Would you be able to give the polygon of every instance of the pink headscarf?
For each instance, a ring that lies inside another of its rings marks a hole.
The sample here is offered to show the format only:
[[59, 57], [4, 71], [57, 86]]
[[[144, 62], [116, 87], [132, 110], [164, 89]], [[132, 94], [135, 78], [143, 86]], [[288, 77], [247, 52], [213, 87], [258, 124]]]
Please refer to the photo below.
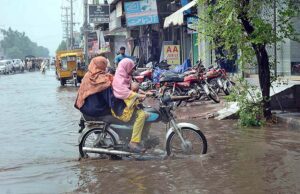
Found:
[[114, 96], [117, 98], [122, 99], [127, 99], [130, 95], [132, 91], [130, 89], [131, 79], [132, 81], [131, 75], [128, 74], [131, 72], [135, 65], [133, 61], [134, 60], [132, 60], [128, 58], [123, 58], [118, 65], [112, 84]]

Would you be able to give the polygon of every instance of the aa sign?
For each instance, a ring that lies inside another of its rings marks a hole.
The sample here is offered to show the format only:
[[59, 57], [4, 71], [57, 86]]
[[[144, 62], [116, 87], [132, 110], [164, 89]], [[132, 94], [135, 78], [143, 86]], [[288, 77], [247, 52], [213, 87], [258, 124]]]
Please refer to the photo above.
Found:
[[172, 64], [176, 65], [180, 64], [180, 45], [164, 45], [164, 57], [168, 62], [168, 64]]

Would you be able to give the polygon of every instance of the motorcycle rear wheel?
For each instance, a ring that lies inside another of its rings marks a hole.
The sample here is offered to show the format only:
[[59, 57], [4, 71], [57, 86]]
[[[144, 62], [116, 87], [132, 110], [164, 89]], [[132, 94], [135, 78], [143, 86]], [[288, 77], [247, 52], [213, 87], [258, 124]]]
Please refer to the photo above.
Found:
[[83, 147], [97, 148], [97, 147], [101, 148], [106, 147], [110, 147], [115, 145], [116, 144], [116, 140], [115, 139], [111, 133], [107, 131], [105, 132], [106, 134], [105, 138], [110, 140], [111, 144], [110, 145], [106, 144], [101, 144], [101, 142], [99, 140], [99, 135], [102, 135], [103, 133], [103, 129], [98, 128], [94, 128], [96, 129], [93, 129], [84, 135], [79, 145], [79, 153], [81, 158], [104, 158], [109, 156], [107, 154], [93, 153], [88, 153], [83, 150]]
[[[186, 147], [183, 146], [181, 140], [177, 134], [173, 131], [169, 136], [166, 142], [166, 147], [167, 155], [170, 156], [180, 157], [188, 155], [199, 155], [206, 154], [207, 152], [207, 142], [206, 138], [203, 133], [199, 130], [196, 130], [192, 128], [186, 127], [185, 127], [181, 129], [182, 136], [186, 142]], [[189, 135], [193, 135], [194, 138], [189, 137]]]

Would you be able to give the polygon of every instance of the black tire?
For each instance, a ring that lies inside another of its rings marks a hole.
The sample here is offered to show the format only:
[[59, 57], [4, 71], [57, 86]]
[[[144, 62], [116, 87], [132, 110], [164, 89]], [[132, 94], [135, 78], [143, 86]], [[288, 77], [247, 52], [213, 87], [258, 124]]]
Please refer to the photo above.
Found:
[[75, 87], [79, 86], [77, 84], [77, 79], [78, 78], [74, 79], [74, 83]]
[[[198, 135], [199, 139], [201, 139], [203, 147], [202, 145], [202, 147], [201, 152], [200, 150], [199, 154], [205, 154], [207, 153], [207, 149], [208, 147], [206, 138], [203, 133], [199, 130], [195, 130], [191, 128], [187, 127], [185, 127], [180, 130], [192, 131], [196, 134]], [[177, 137], [177, 134], [173, 131], [169, 136], [166, 142], [166, 148], [167, 154], [169, 157], [172, 153], [172, 150], [171, 149], [172, 145], [171, 144], [174, 137]]]
[[219, 103], [220, 103], [220, 100], [218, 94], [209, 86], [208, 88], [210, 92], [209, 93], [208, 97], [214, 101], [214, 102]]
[[231, 91], [231, 88], [233, 84], [229, 81], [227, 79], [225, 84], [227, 84], [227, 85], [226, 89], [223, 89], [223, 90], [226, 95], [230, 95]]
[[61, 78], [60, 81], [61, 86], [64, 86], [66, 84], [66, 80], [65, 80]]
[[[173, 94], [173, 87], [166, 87], [163, 92], [163, 97], [167, 94], [169, 94], [175, 96], [180, 96], [181, 94], [181, 90], [178, 88], [176, 86]], [[171, 103], [175, 104], [172, 106], [176, 107], [179, 107], [182, 102], [182, 100], [174, 102]]]
[[[90, 157], [83, 151], [83, 148], [85, 144], [87, 137], [93, 133], [100, 133], [104, 130], [99, 128], [95, 128], [91, 130], [84, 135], [79, 145], [79, 153], [81, 158], [86, 158]], [[111, 140], [112, 140], [114, 145], [116, 144], [116, 141], [114, 137], [110, 132], [106, 131], [106, 133], [110, 135], [112, 137]], [[112, 159], [119, 159], [120, 157], [121, 156], [114, 155], [113, 154]], [[105, 154], [98, 154], [101, 155], [107, 155]]]
[[82, 78], [77, 77], [77, 81], [79, 84], [80, 82], [81, 84]]

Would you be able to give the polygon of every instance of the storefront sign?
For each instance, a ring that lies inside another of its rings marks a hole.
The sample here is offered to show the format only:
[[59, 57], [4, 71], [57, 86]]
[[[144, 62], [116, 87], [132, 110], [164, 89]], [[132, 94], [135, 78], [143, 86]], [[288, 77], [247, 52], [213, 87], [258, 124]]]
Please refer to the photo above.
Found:
[[142, 1], [126, 2], [125, 1], [124, 7], [126, 15], [127, 26], [138, 26], [143, 25], [154, 24], [159, 23], [159, 19], [158, 17], [156, 0], [140, 0]]
[[89, 22], [92, 23], [97, 23], [95, 24], [104, 23], [109, 23], [110, 11], [109, 5], [105, 4], [101, 4], [103, 5], [89, 5]]
[[165, 58], [168, 62], [168, 64], [176, 65], [180, 64], [180, 45], [164, 45], [164, 60]]

